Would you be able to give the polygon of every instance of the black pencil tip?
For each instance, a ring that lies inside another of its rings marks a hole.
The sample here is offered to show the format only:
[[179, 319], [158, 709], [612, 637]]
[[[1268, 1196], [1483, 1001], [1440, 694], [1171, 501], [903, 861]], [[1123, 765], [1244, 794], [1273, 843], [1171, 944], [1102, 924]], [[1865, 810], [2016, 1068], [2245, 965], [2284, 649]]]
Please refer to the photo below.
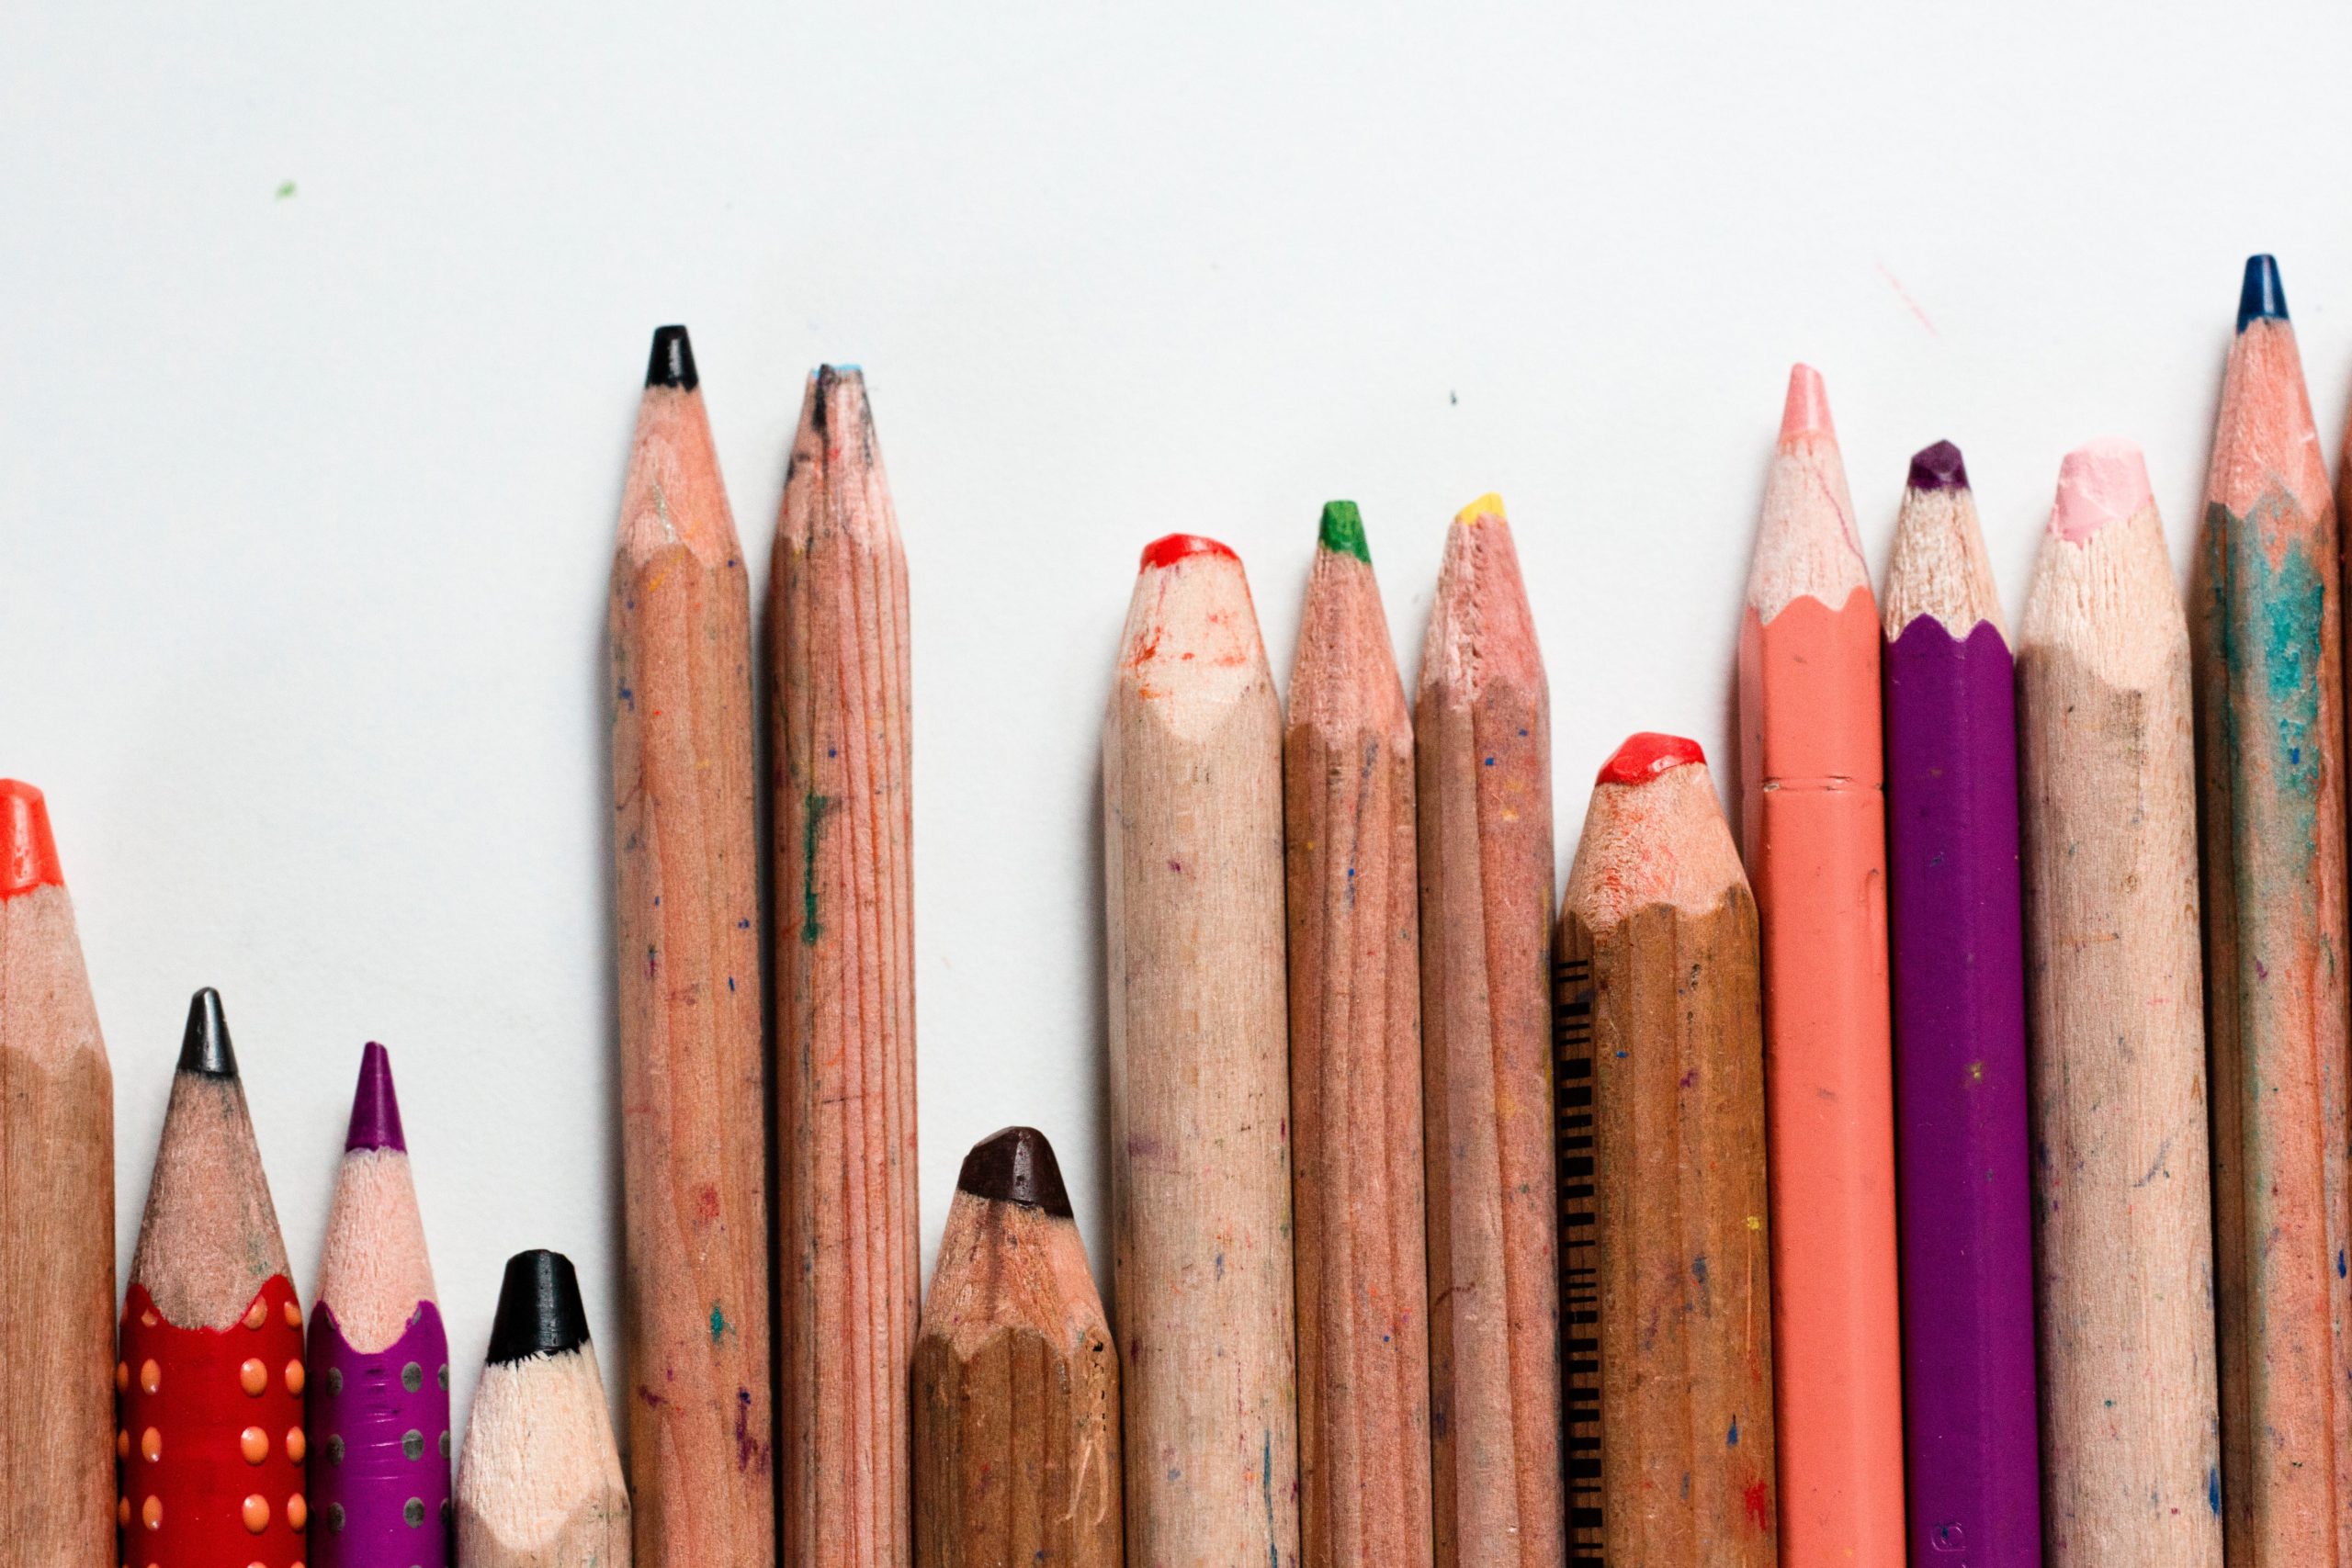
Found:
[[654, 333], [645, 383], [647, 387], [665, 387], [692, 391], [698, 387], [698, 376], [687, 328], [674, 324], [659, 327]]
[[958, 1189], [985, 1200], [1009, 1201], [1068, 1219], [1073, 1214], [1055, 1155], [1047, 1139], [1036, 1129], [1016, 1126], [1003, 1129], [975, 1145], [963, 1164], [957, 1182]]
[[2242, 333], [2253, 321], [2259, 319], [2289, 320], [2289, 313], [2278, 265], [2273, 255], [2263, 254], [2250, 256], [2245, 265], [2236, 328]]
[[507, 1262], [492, 1326], [487, 1359], [492, 1365], [512, 1363], [535, 1356], [577, 1349], [590, 1338], [574, 1268], [564, 1255], [541, 1248], [516, 1254]]
[[219, 993], [209, 987], [198, 990], [191, 999], [177, 1069], [219, 1078], [237, 1078], [238, 1069]]

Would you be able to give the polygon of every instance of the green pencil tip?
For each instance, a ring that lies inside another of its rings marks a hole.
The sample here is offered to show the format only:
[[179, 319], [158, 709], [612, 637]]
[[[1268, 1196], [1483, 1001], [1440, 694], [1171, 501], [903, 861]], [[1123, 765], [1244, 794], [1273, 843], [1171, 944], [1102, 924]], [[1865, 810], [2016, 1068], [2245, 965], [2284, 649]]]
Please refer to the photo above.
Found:
[[1326, 504], [1321, 518], [1318, 541], [1323, 548], [1352, 557], [1370, 565], [1369, 550], [1359, 510], [1354, 502], [1332, 501]]

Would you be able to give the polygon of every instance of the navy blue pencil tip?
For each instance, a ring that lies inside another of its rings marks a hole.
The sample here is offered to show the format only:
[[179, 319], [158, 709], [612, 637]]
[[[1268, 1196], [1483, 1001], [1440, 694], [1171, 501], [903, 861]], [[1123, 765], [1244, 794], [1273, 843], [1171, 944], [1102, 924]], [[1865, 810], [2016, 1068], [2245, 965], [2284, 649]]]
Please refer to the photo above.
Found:
[[2237, 330], [2242, 333], [2249, 323], [2257, 319], [2289, 320], [2289, 312], [2277, 263], [2273, 255], [2263, 254], [2250, 256], [2246, 262], [2237, 318]]

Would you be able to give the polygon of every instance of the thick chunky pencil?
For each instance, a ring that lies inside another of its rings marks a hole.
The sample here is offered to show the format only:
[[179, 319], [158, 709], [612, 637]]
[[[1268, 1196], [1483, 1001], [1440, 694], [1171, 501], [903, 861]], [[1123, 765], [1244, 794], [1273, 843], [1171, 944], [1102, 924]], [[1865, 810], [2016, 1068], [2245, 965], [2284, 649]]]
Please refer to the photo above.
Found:
[[86, 976], [77, 931], [41, 792], [17, 780], [0, 780], [0, 1568], [91, 1568], [114, 1560], [108, 1378], [115, 1284], [112, 1078]]
[[1486, 495], [1453, 519], [1423, 649], [1415, 712], [1420, 875], [1435, 1551], [1442, 1568], [1550, 1568], [1565, 1555], [1565, 1515], [1549, 1025], [1554, 872], [1546, 683], [1513, 543], [1498, 496]]
[[2040, 1520], [2014, 665], [1961, 452], [1948, 442], [1915, 455], [1897, 526], [1883, 606], [1886, 783], [1908, 1511], [1913, 1562], [1964, 1552], [1971, 1568], [2025, 1568], [2041, 1561]]
[[2103, 1568], [2121, 1562], [2215, 1568], [2222, 1561], [2221, 1514], [2188, 634], [2140, 451], [2126, 441], [2086, 446], [2064, 459], [2019, 638], [2018, 693], [2029, 1017], [2045, 1559], [2052, 1568]]
[[1681, 738], [1637, 733], [1600, 770], [1562, 903], [1556, 951], [1561, 1013], [1589, 1021], [1589, 1028], [1562, 1033], [1560, 1083], [1589, 1086], [1595, 1127], [1590, 1173], [1597, 1265], [1603, 1536], [1607, 1562], [1654, 1568], [1771, 1568], [1778, 1562], [1763, 1059], [1756, 908], [1698, 745]]
[[541, 1250], [517, 1254], [506, 1265], [484, 1369], [475, 1392], [457, 1477], [457, 1561], [470, 1568], [631, 1568], [630, 1506], [573, 1267], [563, 1255]]
[[1295, 1563], [1299, 1550], [1285, 996], [1281, 717], [1241, 562], [1221, 543], [1178, 534], [1147, 547], [1123, 631], [1103, 739], [1109, 1050], [1115, 1251], [1129, 1560], [1159, 1568]]
[[609, 604], [624, 1179], [626, 1356], [638, 1562], [649, 1568], [761, 1568], [774, 1560], [766, 1197], [748, 583], [684, 328], [656, 333], [625, 488]]
[[2269, 256], [2250, 258], [2221, 400], [2190, 595], [2198, 697], [2208, 1010], [2226, 1549], [2233, 1562], [2341, 1568], [2352, 1563], [2352, 1354], [2347, 1343], [2346, 1260], [2352, 1239], [2346, 1185], [2347, 1098], [2343, 732], [2336, 520], [2278, 275]]
[[1430, 1562], [1429, 1366], [1412, 727], [1357, 507], [1337, 501], [1325, 507], [1299, 637], [1283, 742], [1304, 1562], [1314, 1568], [1375, 1562], [1404, 1568]]
[[320, 1523], [310, 1542], [311, 1568], [447, 1568], [451, 1539], [449, 1358], [386, 1049], [372, 1042], [365, 1047], [342, 1161], [329, 1217], [309, 1331], [306, 1433], [312, 1449], [310, 1503]]
[[913, 1354], [914, 1561], [918, 1568], [992, 1568], [1007, 1564], [1050, 1563], [1059, 1568], [1123, 1568], [1118, 1358], [1053, 1151], [1042, 1133], [1017, 1126], [1002, 1130], [973, 1147], [962, 1166]]
[[306, 1529], [315, 1527], [305, 1493], [302, 1320], [218, 994], [207, 987], [191, 1003], [124, 1303], [115, 1378], [119, 1398], [121, 1562], [232, 1563], [288, 1568], [306, 1560]]
[[1904, 1562], [1904, 1483], [1879, 680], [1880, 631], [1824, 388], [1815, 370], [1793, 369], [1750, 573], [1738, 652], [1744, 841], [1760, 917], [1771, 1171], [1775, 1361], [1783, 1550], [1793, 1562], [1890, 1568]]
[[910, 1561], [907, 1382], [919, 1292], [908, 613], [906, 563], [860, 372], [826, 366], [809, 378], [777, 523], [768, 601], [778, 1037], [775, 1063], [781, 1214], [784, 1408], [781, 1425], [784, 1560], [838, 1568], [894, 1568]]

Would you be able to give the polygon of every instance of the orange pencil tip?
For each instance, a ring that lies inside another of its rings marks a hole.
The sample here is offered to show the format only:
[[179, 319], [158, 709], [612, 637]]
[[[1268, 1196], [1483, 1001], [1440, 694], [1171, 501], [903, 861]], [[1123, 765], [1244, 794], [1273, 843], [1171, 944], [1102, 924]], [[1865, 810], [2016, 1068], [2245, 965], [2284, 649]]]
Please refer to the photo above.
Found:
[[1799, 364], [1792, 367], [1779, 440], [1784, 445], [1807, 435], [1833, 437], [1835, 434], [1823, 378], [1818, 371], [1806, 365]]
[[1637, 785], [1645, 784], [1676, 768], [1690, 764], [1704, 764], [1703, 751], [1695, 740], [1657, 732], [1640, 732], [1629, 737], [1600, 771], [1595, 784]]
[[1228, 547], [1215, 539], [1201, 536], [1181, 533], [1170, 533], [1148, 544], [1142, 553], [1138, 571], [1157, 567], [1167, 568], [1184, 558], [1196, 555], [1210, 555], [1238, 561], [1238, 555]]
[[64, 886], [42, 793], [31, 784], [15, 780], [0, 780], [0, 899], [17, 897], [44, 886]]

